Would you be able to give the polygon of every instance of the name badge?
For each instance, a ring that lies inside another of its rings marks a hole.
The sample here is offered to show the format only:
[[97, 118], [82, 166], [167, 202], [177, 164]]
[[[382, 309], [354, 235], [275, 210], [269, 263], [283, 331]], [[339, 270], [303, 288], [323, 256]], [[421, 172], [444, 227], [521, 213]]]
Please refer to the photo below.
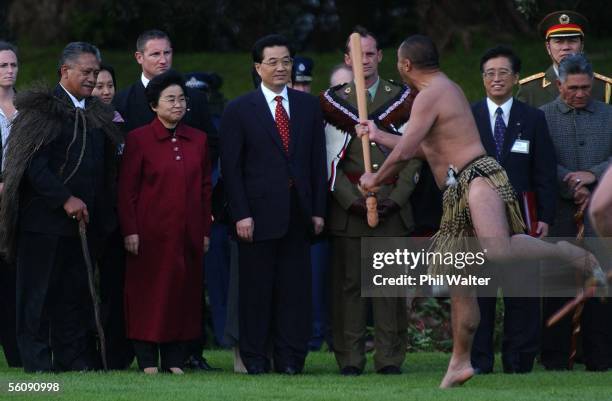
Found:
[[517, 139], [513, 145], [511, 149], [511, 152], [516, 153], [529, 154], [530, 141], [528, 140], [523, 140]]

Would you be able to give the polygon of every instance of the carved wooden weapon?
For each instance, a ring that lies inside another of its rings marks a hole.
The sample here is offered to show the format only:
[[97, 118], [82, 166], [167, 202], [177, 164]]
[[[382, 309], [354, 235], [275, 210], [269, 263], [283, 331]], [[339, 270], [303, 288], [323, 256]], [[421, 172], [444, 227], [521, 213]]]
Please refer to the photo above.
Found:
[[[364, 121], [368, 119], [365, 83], [362, 60], [361, 37], [360, 33], [353, 33], [350, 37], [350, 52], [352, 64], [357, 101], [358, 111], [360, 121]], [[378, 217], [376, 196], [374, 192], [370, 192], [366, 194], [367, 218], [367, 222], [370, 227], [376, 227], [379, 221]], [[365, 172], [372, 173], [369, 136], [364, 134], [361, 138], [362, 142], [363, 156]]]

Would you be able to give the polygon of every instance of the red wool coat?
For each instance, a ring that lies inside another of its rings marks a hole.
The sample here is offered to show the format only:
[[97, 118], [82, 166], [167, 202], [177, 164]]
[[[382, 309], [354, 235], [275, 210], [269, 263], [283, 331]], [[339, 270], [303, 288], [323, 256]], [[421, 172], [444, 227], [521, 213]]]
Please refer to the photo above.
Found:
[[174, 137], [156, 117], [152, 123], [130, 132], [127, 137], [119, 178], [118, 199], [118, 212], [123, 235], [139, 234], [138, 256], [128, 253], [126, 266], [125, 299], [126, 328], [128, 338], [160, 343], [165, 342], [190, 340], [199, 337], [201, 329], [201, 303], [203, 246], [204, 236], [210, 236], [211, 214], [211, 189], [210, 162], [208, 158], [206, 133], [182, 124], [177, 125]]

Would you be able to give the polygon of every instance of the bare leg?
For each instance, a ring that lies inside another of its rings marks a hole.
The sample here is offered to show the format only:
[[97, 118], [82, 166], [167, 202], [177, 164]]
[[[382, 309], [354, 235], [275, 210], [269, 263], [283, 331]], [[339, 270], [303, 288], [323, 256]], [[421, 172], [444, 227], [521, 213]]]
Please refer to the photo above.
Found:
[[476, 301], [476, 295], [472, 289], [471, 291], [463, 289], [451, 289], [451, 317], [453, 340], [453, 347], [451, 359], [449, 363], [447, 371], [440, 385], [440, 388], [448, 388], [458, 386], [464, 383], [474, 375], [474, 371], [471, 365], [471, 350], [474, 334], [478, 326], [480, 317], [478, 305]]
[[510, 230], [507, 221], [505, 205], [495, 190], [483, 178], [477, 178], [471, 183], [469, 193], [469, 200], [471, 216], [476, 234], [483, 249], [487, 249], [487, 258], [494, 262], [506, 262], [520, 259], [527, 260], [563, 259], [578, 269], [590, 272], [598, 263], [594, 256], [589, 252], [565, 241], [561, 241], [555, 244], [546, 242], [524, 234], [509, 236]]

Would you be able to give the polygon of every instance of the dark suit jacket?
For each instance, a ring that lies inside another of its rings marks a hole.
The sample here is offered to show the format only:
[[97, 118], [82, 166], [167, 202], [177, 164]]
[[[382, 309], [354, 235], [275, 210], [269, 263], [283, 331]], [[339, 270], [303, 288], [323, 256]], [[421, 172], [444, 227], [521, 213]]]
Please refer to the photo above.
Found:
[[220, 131], [221, 168], [225, 182], [230, 214], [233, 222], [249, 217], [255, 218], [254, 241], [280, 238], [286, 234], [290, 215], [290, 179], [297, 191], [304, 217], [308, 219], [312, 216], [325, 217], [327, 185], [326, 187], [325, 142], [322, 116], [318, 100], [311, 95], [288, 89], [290, 116], [290, 138], [289, 155], [284, 151], [276, 125], [261, 89], [257, 89], [230, 102], [223, 113]]
[[[556, 179], [556, 162], [554, 148], [549, 133], [544, 113], [540, 110], [514, 99], [511, 110], [500, 163], [506, 171], [512, 185], [519, 196], [523, 192], [531, 191], [535, 192], [537, 201], [537, 220], [547, 223], [552, 225], [555, 214], [557, 188]], [[482, 142], [489, 156], [495, 157], [496, 151], [486, 99], [473, 104], [472, 109], [480, 134]], [[530, 144], [529, 154], [511, 152], [512, 147], [519, 136], [523, 140], [528, 140]]]
[[[152, 121], [155, 115], [147, 102], [145, 94], [145, 88], [140, 79], [127, 88], [117, 93], [113, 100], [113, 104], [125, 121], [125, 132], [130, 132], [135, 129], [148, 124]], [[215, 163], [218, 156], [218, 136], [209, 114], [206, 96], [202, 93], [195, 89], [187, 88], [186, 94], [189, 99], [187, 107], [188, 108], [182, 122], [187, 125], [205, 132], [207, 134], [210, 160]]]

